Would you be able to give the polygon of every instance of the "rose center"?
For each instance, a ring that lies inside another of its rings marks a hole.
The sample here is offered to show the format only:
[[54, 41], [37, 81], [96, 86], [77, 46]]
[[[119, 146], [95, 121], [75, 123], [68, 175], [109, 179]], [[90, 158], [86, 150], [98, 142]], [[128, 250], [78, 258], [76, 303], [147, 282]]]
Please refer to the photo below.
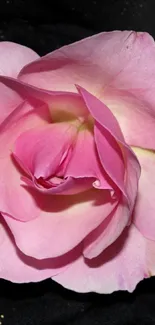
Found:
[[42, 177], [38, 178], [37, 180], [37, 184], [44, 188], [48, 189], [52, 187], [56, 187], [62, 183], [64, 182], [63, 178], [55, 176], [53, 177], [52, 177], [49, 179], [45, 179]]

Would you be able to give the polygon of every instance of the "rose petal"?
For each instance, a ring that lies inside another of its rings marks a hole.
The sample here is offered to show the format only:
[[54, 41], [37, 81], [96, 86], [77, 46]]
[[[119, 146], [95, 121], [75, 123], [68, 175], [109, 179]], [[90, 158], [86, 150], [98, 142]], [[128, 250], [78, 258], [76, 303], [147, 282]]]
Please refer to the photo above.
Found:
[[0, 277], [7, 280], [18, 283], [31, 282], [37, 282], [43, 280], [59, 273], [63, 271], [68, 266], [67, 264], [78, 256], [79, 246], [71, 252], [67, 254], [60, 258], [52, 259], [47, 259], [39, 260], [29, 257], [25, 255], [20, 251], [16, 245], [12, 235], [5, 223], [1, 220], [0, 231], [1, 242], [0, 243], [0, 262], [1, 266], [0, 271]]
[[40, 127], [34, 128], [22, 133], [17, 139], [15, 143], [14, 152], [15, 156], [17, 156], [24, 166], [37, 178], [42, 177], [46, 179], [52, 175], [56, 175], [57, 172], [61, 163], [65, 158], [76, 137], [77, 129], [72, 123], [55, 123]]
[[150, 239], [155, 240], [155, 202], [154, 198], [155, 188], [155, 178], [154, 174], [155, 166], [155, 153], [150, 151], [141, 149], [140, 148], [136, 148], [132, 147], [137, 157], [140, 162], [142, 169], [141, 176], [139, 182], [139, 186], [138, 195], [134, 212], [134, 222], [137, 227], [140, 231], [145, 237]]
[[[113, 218], [108, 225], [107, 231], [103, 227], [103, 234], [101, 234], [102, 225], [99, 231], [99, 238], [94, 231], [95, 241], [91, 240], [91, 235], [86, 244], [87, 246], [85, 254], [91, 258], [99, 254], [109, 245], [117, 239], [120, 234], [130, 221], [131, 216], [137, 194], [138, 182], [140, 174], [140, 167], [135, 155], [134, 154], [124, 141], [122, 134], [116, 119], [108, 108], [102, 102], [82, 88], [78, 86], [78, 90], [82, 96], [91, 114], [95, 120], [95, 124], [94, 131], [96, 144], [100, 159], [103, 166], [108, 175], [112, 178], [112, 181], [116, 184], [123, 194], [122, 201], [113, 221]], [[123, 156], [121, 157], [120, 146], [119, 148], [118, 142], [123, 150]], [[126, 167], [126, 173], [124, 170]]]
[[82, 256], [75, 261], [63, 272], [52, 278], [54, 280], [69, 289], [80, 292], [88, 292], [93, 291], [106, 294], [119, 290], [128, 290], [130, 293], [134, 290], [138, 282], [144, 278], [149, 276], [149, 271], [147, 265], [147, 241], [133, 225], [130, 228], [126, 229], [116, 242], [112, 245], [97, 258], [91, 261], [83, 258]]
[[[140, 174], [140, 166], [136, 157], [130, 147], [125, 143], [121, 130], [117, 121], [112, 113], [109, 108], [98, 99], [87, 91], [81, 87], [77, 86], [79, 92], [83, 98], [85, 102], [88, 109], [95, 120], [95, 125], [94, 130], [97, 149], [99, 154], [100, 160], [107, 173], [122, 192], [127, 199], [131, 211], [132, 211], [135, 201], [137, 193], [138, 182]], [[126, 169], [126, 175], [125, 172], [125, 167]]]
[[[122, 90], [124, 89], [119, 90], [111, 88], [104, 93], [104, 103], [108, 106], [115, 116], [119, 123], [124, 136], [127, 143], [134, 146], [138, 146], [146, 148], [155, 149], [154, 133], [155, 125], [155, 113], [153, 104], [151, 108], [151, 103], [147, 102], [143, 99], [144, 90], [142, 94], [138, 89], [132, 94], [129, 90]], [[143, 132], [145, 127], [145, 133]]]
[[[0, 211], [8, 214], [15, 218], [22, 220], [27, 220], [36, 217], [38, 214], [38, 208], [35, 202], [35, 192], [34, 197], [23, 188], [20, 180], [21, 174], [17, 169], [15, 164], [11, 156], [15, 139], [25, 130], [31, 127], [34, 127], [39, 124], [40, 125], [47, 123], [48, 116], [47, 115], [46, 107], [36, 107], [36, 112], [31, 105], [26, 102], [24, 102], [16, 108], [0, 126], [0, 191]], [[20, 205], [15, 204], [19, 198]]]
[[101, 225], [91, 233], [84, 239], [84, 248], [83, 253], [86, 258], [90, 258], [91, 259], [97, 256], [102, 253], [105, 249], [113, 243], [114, 243], [116, 239], [120, 236], [125, 227], [127, 226], [129, 218], [129, 214], [127, 206], [125, 200], [124, 202], [122, 197], [120, 201], [117, 206], [107, 218], [103, 221]]
[[150, 240], [146, 240], [147, 245], [146, 248], [147, 249], [146, 252], [146, 259], [148, 270], [149, 276], [154, 276], [155, 274], [155, 241]]
[[[4, 125], [0, 125], [1, 129], [5, 127], [3, 126], [9, 123], [9, 118], [12, 122], [12, 117], [13, 119], [16, 114], [16, 109], [24, 104], [25, 102], [31, 105], [31, 109], [35, 107], [35, 109], [39, 109], [37, 115], [42, 114], [42, 119], [44, 119], [50, 121], [49, 117], [50, 117], [49, 111], [46, 106], [45, 102], [43, 101], [42, 94], [41, 90], [28, 86], [11, 78], [0, 76], [0, 98], [1, 102], [0, 117], [0, 124], [4, 123]], [[29, 111], [28, 109], [27, 113], [27, 115]], [[39, 111], [42, 110], [42, 113]], [[15, 124], [15, 120], [14, 118], [14, 122]], [[49, 94], [48, 97], [49, 99]]]
[[[79, 42], [63, 47], [24, 67], [20, 73], [20, 78], [29, 83], [46, 89], [65, 90], [75, 91], [74, 84], [78, 84], [85, 88], [103, 101], [111, 109], [118, 119], [127, 143], [134, 145], [155, 149], [154, 131], [155, 125], [155, 98], [154, 94], [155, 90], [154, 82], [155, 76], [155, 43], [153, 38], [147, 33], [142, 32], [118, 31], [101, 33], [85, 39]], [[145, 123], [146, 134], [144, 136], [144, 119]], [[111, 98], [114, 94], [115, 93], [112, 104]]]
[[0, 91], [1, 105], [2, 105], [0, 113], [0, 123], [12, 113], [16, 107], [25, 101], [27, 101], [33, 105], [38, 107], [38, 103], [42, 106], [46, 104], [50, 118], [50, 122], [66, 122], [72, 119], [78, 118], [79, 120], [84, 118], [88, 115], [88, 111], [81, 97], [77, 93], [50, 91], [45, 90], [34, 87], [12, 78], [0, 76]]
[[94, 186], [101, 189], [101, 188], [106, 189], [112, 189], [111, 185], [109, 183], [108, 178], [103, 168], [100, 163], [98, 155], [95, 147], [94, 138], [92, 133], [86, 129], [83, 129], [78, 133], [75, 145], [69, 162], [66, 168], [65, 175], [65, 176], [69, 176], [77, 178], [86, 177], [94, 177], [98, 182], [99, 180], [99, 186], [95, 185], [97, 183], [95, 182], [94, 181]]
[[26, 222], [20, 222], [5, 215], [5, 219], [15, 238], [16, 243], [20, 250], [22, 250], [24, 254], [38, 258], [45, 258], [56, 257], [64, 254], [75, 247], [78, 244], [109, 215], [116, 205], [117, 201], [111, 198], [109, 191], [105, 190], [97, 190], [93, 189], [84, 193], [68, 196], [53, 196], [45, 195], [38, 199], [36, 203], [40, 206], [41, 212], [39, 217], [33, 220]]
[[[21, 179], [28, 185], [28, 190], [35, 187], [40, 192], [44, 194], [57, 195], [72, 195], [84, 192], [92, 188], [92, 184], [94, 181], [94, 179], [92, 178], [79, 178], [77, 179], [70, 177], [63, 179], [58, 179], [61, 181], [57, 184], [52, 186], [52, 180], [53, 178], [49, 181], [43, 180], [44, 184], [40, 184], [39, 179], [38, 181], [34, 179], [32, 180], [26, 177], [22, 177]], [[54, 179], [56, 178], [58, 177], [54, 177]]]
[[[91, 114], [95, 120], [94, 132], [97, 149], [103, 167], [111, 178], [114, 183], [119, 187], [122, 192], [126, 195], [126, 190], [124, 186], [124, 182], [125, 168], [124, 164], [123, 157], [121, 150], [117, 142], [117, 138], [123, 141], [123, 136], [116, 120], [113, 115], [107, 107], [100, 101], [96, 97], [92, 95], [87, 91], [79, 86], [76, 87], [83, 98]], [[107, 130], [111, 132], [106, 132]], [[102, 124], [102, 129], [101, 127]]]
[[135, 34], [129, 31], [119, 32], [121, 31], [114, 31], [116, 32], [101, 33], [70, 45], [65, 46], [24, 67], [20, 73], [19, 78], [27, 83], [46, 89], [75, 91], [74, 84], [79, 84], [83, 87], [96, 94], [100, 91], [102, 91], [104, 86], [125, 67], [127, 63], [135, 53], [132, 51], [127, 50], [127, 45], [132, 47], [135, 41]]
[[5, 42], [0, 42], [0, 74], [3, 75], [12, 77], [16, 78], [21, 69], [26, 65], [31, 62], [34, 61], [39, 58], [39, 55], [36, 53], [31, 49], [25, 46], [11, 42], [9, 42], [3, 41]]
[[[3, 96], [3, 106], [6, 110], [5, 121], [1, 124], [0, 131], [0, 150], [1, 154], [0, 157], [9, 160], [13, 149], [13, 145], [18, 136], [23, 132], [31, 128], [49, 123], [51, 119], [48, 107], [43, 100], [46, 97], [48, 104], [52, 102], [53, 97], [55, 101], [56, 96], [59, 96], [59, 93], [47, 93], [32, 87], [10, 78], [4, 77], [0, 77], [0, 81], [3, 85], [6, 91], [2, 92]], [[7, 213], [13, 217], [22, 220], [28, 220], [37, 215], [33, 211], [30, 215], [31, 209], [36, 209], [36, 204], [31, 197], [30, 193], [27, 193], [25, 188], [21, 189], [22, 183], [20, 180], [20, 174], [17, 170], [13, 171], [10, 169], [15, 168], [13, 161], [1, 160], [0, 177], [1, 181], [0, 186], [1, 195], [0, 200], [0, 211]], [[21, 198], [21, 205], [24, 210], [20, 210], [17, 204], [15, 206], [16, 199], [14, 195]], [[9, 112], [7, 112], [7, 108], [6, 101], [10, 96], [10, 104], [14, 102], [13, 108], [10, 105]], [[63, 99], [68, 98], [69, 94], [60, 93], [60, 97], [63, 96]], [[14, 181], [16, 190], [11, 196], [10, 191], [14, 185]], [[10, 178], [8, 183], [8, 178], [6, 170], [6, 166], [9, 166], [8, 174]], [[77, 105], [79, 102], [80, 95], [75, 95], [77, 99]], [[72, 97], [73, 99], [72, 105], [74, 101], [74, 95], [71, 94], [70, 100]], [[25, 200], [28, 205], [23, 205]], [[78, 191], [79, 189], [79, 183], [78, 185]], [[33, 202], [33, 207], [31, 206]]]
[[[0, 199], [0, 212], [9, 214], [13, 218], [24, 221], [30, 220], [37, 217], [40, 213], [40, 208], [36, 205], [36, 200], [38, 196], [37, 192], [28, 192], [23, 186], [21, 179], [21, 175], [19, 171], [13, 161], [9, 158], [0, 159], [0, 194], [1, 192]], [[16, 203], [18, 199], [19, 204]]]

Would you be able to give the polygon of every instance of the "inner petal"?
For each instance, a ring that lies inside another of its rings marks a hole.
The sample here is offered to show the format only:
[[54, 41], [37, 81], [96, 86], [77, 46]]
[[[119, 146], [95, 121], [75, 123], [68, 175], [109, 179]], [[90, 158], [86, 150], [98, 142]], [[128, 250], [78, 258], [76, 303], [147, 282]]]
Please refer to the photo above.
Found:
[[41, 178], [46, 179], [52, 176], [55, 176], [59, 167], [64, 161], [76, 138], [77, 129], [74, 125], [66, 123], [62, 123], [60, 124], [49, 124], [48, 126], [44, 127], [35, 128], [25, 132], [19, 136], [15, 143], [14, 151], [13, 153], [18, 159], [22, 166], [21, 167], [25, 166], [25, 170], [29, 170], [29, 175], [33, 175], [37, 179]]
[[78, 120], [80, 121], [86, 118], [89, 114], [89, 112], [83, 100], [79, 94], [73, 93], [69, 93], [71, 94], [66, 93], [62, 94], [60, 92], [59, 96], [54, 96], [49, 104], [49, 109], [51, 117], [53, 123], [65, 122], [69, 122], [73, 120]]
[[37, 184], [44, 188], [50, 189], [51, 187], [55, 187], [59, 185], [63, 182], [65, 181], [62, 178], [58, 177], [52, 177], [52, 178], [48, 180], [47, 178], [47, 180], [42, 177], [41, 177], [37, 179]]
[[112, 189], [112, 185], [105, 171], [100, 162], [100, 161], [96, 148], [96, 146], [92, 129], [92, 121], [88, 121], [87, 123], [83, 123], [81, 126], [76, 138], [76, 139], [70, 160], [68, 164], [65, 172], [65, 176], [69, 176], [77, 178], [80, 177], [93, 177], [94, 179], [93, 186], [96, 188], [105, 189]]

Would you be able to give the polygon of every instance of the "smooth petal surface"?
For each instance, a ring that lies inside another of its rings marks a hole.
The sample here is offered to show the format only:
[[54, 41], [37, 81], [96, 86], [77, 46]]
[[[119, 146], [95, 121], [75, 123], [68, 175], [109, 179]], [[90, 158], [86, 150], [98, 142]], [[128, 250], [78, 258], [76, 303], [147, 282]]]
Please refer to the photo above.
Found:
[[[124, 196], [128, 199], [128, 203], [131, 211], [132, 211], [135, 201], [137, 193], [137, 189], [140, 172], [140, 166], [138, 161], [136, 157], [131, 149], [125, 142], [120, 128], [118, 123], [116, 119], [108, 107], [99, 100], [94, 96], [84, 89], [78, 86], [78, 90], [83, 98], [85, 102], [88, 109], [95, 120], [94, 135], [96, 145], [101, 162], [107, 173], [122, 192]], [[115, 164], [113, 163], [115, 160]]]
[[[51, 122], [51, 118], [49, 110], [43, 99], [45, 99], [51, 103], [53, 98], [55, 99], [58, 94], [49, 92], [48, 94], [32, 87], [21, 83], [13, 79], [5, 77], [0, 77], [0, 81], [4, 87], [2, 92], [3, 96], [3, 105], [4, 115], [5, 119], [2, 123], [0, 129], [0, 150], [1, 154], [0, 156], [2, 160], [0, 162], [1, 166], [0, 177], [1, 181], [0, 186], [1, 195], [0, 200], [0, 211], [7, 213], [13, 217], [22, 220], [27, 220], [35, 217], [38, 213], [38, 207], [36, 207], [35, 199], [31, 195], [24, 187], [20, 179], [21, 174], [15, 167], [13, 162], [10, 158], [13, 150], [13, 146], [15, 141], [19, 136], [23, 132], [34, 127], [47, 124]], [[20, 197], [21, 201], [21, 205], [25, 209], [21, 211], [16, 203], [16, 197]], [[8, 97], [10, 101], [9, 112], [7, 110], [8, 108], [7, 103]], [[79, 103], [80, 96], [76, 95], [75, 96]], [[14, 185], [16, 190], [11, 194]], [[69, 94], [61, 94], [63, 98]], [[6, 165], [9, 169], [7, 173], [6, 169]], [[25, 206], [24, 202], [28, 202]]]
[[[23, 107], [21, 106], [26, 102], [34, 107], [38, 109], [38, 114], [39, 116], [40, 112], [39, 108], [42, 107], [42, 118], [46, 120], [48, 119], [50, 122], [50, 115], [45, 103], [46, 101], [43, 100], [44, 94], [38, 89], [34, 89], [33, 87], [25, 85], [18, 81], [12, 78], [11, 78], [0, 76], [0, 100], [1, 98], [0, 105], [0, 127], [4, 129], [4, 125], [8, 125], [9, 120], [13, 121], [12, 120], [12, 118], [14, 118], [14, 122], [15, 124], [16, 109], [19, 110], [18, 106], [19, 107]], [[52, 98], [49, 94], [48, 97]]]
[[83, 118], [87, 117], [88, 113], [89, 113], [86, 106], [81, 97], [82, 96], [78, 96], [78, 94], [74, 93], [70, 93], [66, 92], [62, 93], [52, 92], [52, 98], [46, 99], [46, 100], [49, 104], [49, 108], [51, 116], [52, 121], [55, 122], [65, 122], [74, 120], [75, 118], [81, 120], [79, 119]]
[[14, 91], [14, 90], [10, 88], [2, 82], [1, 81], [1, 76], [0, 79], [0, 124], [16, 109], [19, 105], [23, 103], [23, 101], [19, 94]]
[[146, 248], [147, 241], [135, 227], [131, 226], [130, 228], [126, 229], [116, 242], [112, 245], [97, 258], [91, 261], [83, 258], [82, 256], [70, 265], [70, 267], [60, 274], [52, 278], [56, 281], [61, 284], [66, 288], [80, 292], [87, 292], [94, 291], [100, 293], [111, 293], [118, 290], [127, 290], [131, 292], [135, 289], [137, 283], [146, 277], [149, 277], [149, 272], [147, 264], [147, 254], [148, 252]]
[[[84, 129], [79, 132], [78, 133], [75, 145], [71, 156], [65, 172], [65, 176], [69, 176], [77, 178], [88, 177], [93, 177], [95, 178], [94, 187], [101, 189], [111, 189], [112, 191], [112, 187], [108, 181], [108, 178], [100, 162], [97, 151], [95, 147], [95, 144], [93, 135], [89, 130], [85, 129]], [[98, 187], [97, 184], [96, 179], [99, 183]]]
[[14, 152], [15, 156], [17, 156], [24, 166], [37, 178], [43, 177], [45, 179], [53, 175], [56, 175], [61, 165], [67, 156], [69, 151], [72, 146], [76, 136], [77, 130], [76, 126], [75, 126], [70, 123], [54, 123], [56, 124], [51, 124], [41, 127], [34, 128], [22, 133], [17, 139], [15, 143]]
[[84, 193], [68, 196], [51, 196], [47, 195], [38, 199], [36, 203], [40, 206], [41, 212], [39, 217], [33, 220], [23, 223], [10, 218], [5, 215], [4, 217], [14, 236], [16, 243], [20, 250], [27, 255], [32, 256], [39, 259], [46, 258], [56, 257], [66, 253], [72, 249], [78, 244], [109, 215], [116, 205], [118, 201], [111, 199], [110, 191], [93, 189]]
[[137, 157], [140, 162], [142, 169], [141, 176], [139, 182], [138, 196], [137, 198], [136, 205], [134, 211], [134, 222], [137, 227], [144, 236], [149, 239], [155, 240], [155, 201], [154, 197], [155, 189], [155, 152], [132, 147]]
[[[26, 184], [36, 188], [43, 193], [56, 194], [75, 194], [90, 189], [94, 180], [95, 179], [86, 179], [88, 178], [87, 174], [83, 175], [83, 179], [73, 179], [73, 177], [66, 177], [61, 169], [62, 164], [64, 169], [66, 169], [68, 164], [68, 157], [72, 155], [71, 151], [75, 141], [77, 133], [77, 126], [73, 123], [56, 123], [40, 127], [34, 128], [22, 133], [17, 139], [15, 143], [13, 154], [16, 160], [19, 164], [32, 180], [26, 179], [26, 177], [22, 178], [26, 183]], [[58, 184], [53, 183], [55, 177], [57, 177]], [[43, 180], [42, 187], [39, 183], [40, 178]], [[107, 183], [106, 188], [110, 188]]]
[[[99, 231], [99, 236], [97, 235], [98, 231], [94, 233], [94, 242], [91, 238], [91, 234], [86, 243], [86, 252], [85, 254], [91, 258], [99, 254], [104, 249], [118, 238], [120, 234], [130, 221], [131, 216], [137, 194], [137, 190], [140, 173], [140, 167], [135, 155], [134, 154], [124, 141], [122, 133], [116, 120], [112, 113], [102, 102], [82, 88], [78, 86], [78, 89], [84, 100], [90, 112], [96, 121], [94, 129], [95, 140], [101, 163], [107, 173], [112, 179], [122, 193], [122, 198], [120, 202], [120, 206], [114, 216], [114, 221], [110, 220], [108, 226], [102, 225]], [[104, 233], [100, 233], [102, 229]]]
[[117, 75], [132, 57], [133, 53], [130, 49], [130, 52], [126, 47], [130, 45], [132, 47], [135, 40], [135, 34], [128, 31], [121, 32], [115, 31], [116, 32], [102, 33], [98, 34], [75, 43], [61, 48], [24, 67], [20, 73], [19, 78], [24, 81], [41, 88], [55, 90], [64, 90], [75, 91], [75, 87], [74, 84], [78, 84], [97, 95], [103, 88], [108, 83]]
[[78, 247], [73, 251], [65, 255], [61, 258], [51, 259], [47, 259], [39, 260], [29, 257], [25, 255], [20, 251], [16, 245], [12, 235], [5, 223], [1, 219], [0, 230], [0, 239], [1, 237], [0, 246], [0, 278], [14, 282], [18, 283], [37, 282], [46, 279], [63, 271], [68, 266], [67, 264], [78, 256], [79, 256], [78, 252], [79, 248]]
[[84, 192], [92, 188], [92, 184], [95, 180], [92, 178], [85, 178], [79, 179], [81, 178], [76, 179], [71, 177], [69, 177], [65, 179], [55, 176], [50, 179], [50, 180], [47, 181], [43, 179], [42, 178], [41, 182], [34, 179], [32, 180], [26, 177], [22, 177], [22, 180], [28, 185], [27, 189], [30, 190], [30, 189], [35, 187], [40, 192], [44, 194], [57, 195], [73, 195]]
[[146, 259], [148, 268], [149, 276], [154, 276], [155, 274], [155, 241], [150, 240], [146, 240], [147, 243], [146, 250], [147, 248], [146, 253]]
[[[154, 95], [155, 89], [154, 83], [155, 75], [155, 44], [153, 39], [149, 34], [141, 32], [118, 31], [108, 32], [98, 34], [57, 50], [34, 62], [24, 67], [20, 74], [20, 78], [29, 83], [46, 89], [65, 90], [75, 91], [74, 84], [78, 84], [85, 88], [99, 98], [110, 107], [119, 121], [127, 143], [152, 149], [155, 148], [154, 132], [155, 124], [155, 99]], [[145, 119], [146, 135], [144, 137], [143, 128], [143, 122]], [[111, 102], [111, 96], [113, 96], [113, 102]], [[116, 95], [116, 90], [119, 90]]]
[[152, 104], [143, 99], [144, 90], [141, 91], [137, 89], [133, 95], [129, 90], [122, 90], [124, 89], [119, 90], [110, 88], [109, 90], [105, 91], [103, 101], [110, 109], [118, 120], [120, 126], [124, 136], [126, 142], [130, 145], [153, 149], [155, 148], [154, 132], [155, 126], [155, 113], [153, 103]]
[[[32, 106], [25, 101], [16, 108], [0, 126], [0, 192], [0, 212], [7, 213], [13, 217], [21, 220], [25, 220], [33, 218], [38, 215], [38, 207], [36, 207], [35, 198], [35, 192], [34, 197], [29, 193], [22, 187], [21, 176], [21, 171], [18, 170], [12, 158], [12, 152], [14, 143], [16, 139], [23, 131], [28, 129], [37, 125], [42, 125], [47, 124], [48, 118], [48, 112], [46, 111], [46, 107], [41, 107], [36, 104], [36, 111]], [[17, 196], [20, 201], [20, 206], [16, 204], [17, 200]]]
[[127, 226], [129, 218], [129, 214], [128, 209], [125, 202], [122, 197], [116, 207], [108, 217], [103, 221], [101, 225], [91, 233], [84, 239], [84, 249], [83, 253], [86, 258], [90, 258], [90, 259], [94, 258], [100, 254], [109, 246], [119, 237], [126, 226]]
[[80, 95], [76, 93], [51, 91], [36, 88], [22, 82], [18, 80], [8, 77], [0, 76], [0, 96], [1, 100], [0, 107], [0, 124], [15, 110], [17, 106], [23, 103], [23, 101], [27, 101], [36, 107], [38, 107], [38, 103], [41, 106], [46, 106], [46, 114], [48, 109], [48, 115], [50, 118], [49, 122], [65, 122], [77, 119], [82, 119], [88, 115], [88, 110]]
[[[9, 214], [13, 218], [24, 221], [30, 220], [37, 217], [40, 213], [39, 206], [36, 205], [37, 193], [31, 193], [26, 190], [23, 186], [21, 179], [21, 174], [11, 159], [7, 158], [0, 159], [0, 194], [1, 192], [0, 199], [0, 212]], [[18, 199], [19, 204], [16, 203]]]
[[33, 61], [37, 60], [40, 56], [31, 49], [25, 46], [11, 42], [3, 41], [5, 42], [0, 42], [0, 75], [2, 75], [16, 78], [21, 69], [26, 65]]

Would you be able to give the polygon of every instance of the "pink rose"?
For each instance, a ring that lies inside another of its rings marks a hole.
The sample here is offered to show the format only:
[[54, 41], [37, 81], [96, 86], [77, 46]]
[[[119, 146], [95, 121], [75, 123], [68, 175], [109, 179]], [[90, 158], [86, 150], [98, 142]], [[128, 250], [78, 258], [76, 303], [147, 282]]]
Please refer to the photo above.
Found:
[[9, 42], [0, 42], [0, 120], [1, 124], [0, 147], [0, 209], [1, 213], [0, 260], [0, 277], [15, 282], [39, 281], [50, 277], [57, 282], [70, 289], [81, 292], [95, 291], [101, 293], [108, 293], [118, 290], [132, 291], [140, 280], [154, 274], [155, 264], [155, 146], [155, 44], [151, 36], [145, 33], [115, 31], [96, 35], [55, 51], [41, 58], [29, 48]]

